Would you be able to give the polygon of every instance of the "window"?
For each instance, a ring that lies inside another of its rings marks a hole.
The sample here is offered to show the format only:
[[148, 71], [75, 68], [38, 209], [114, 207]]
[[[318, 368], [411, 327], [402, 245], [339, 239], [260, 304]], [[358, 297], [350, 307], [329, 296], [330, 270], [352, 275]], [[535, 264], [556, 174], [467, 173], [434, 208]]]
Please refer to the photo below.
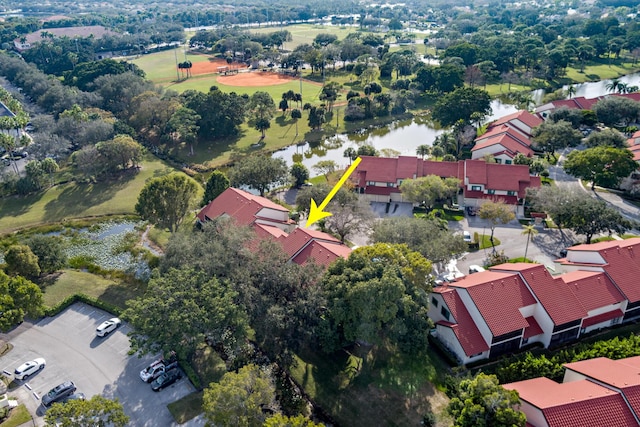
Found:
[[509, 165], [512, 164], [512, 160], [507, 159], [506, 161], [505, 159], [505, 164]]
[[495, 194], [495, 190], [491, 189], [487, 190], [487, 192], [489, 195], [493, 195]]
[[395, 185], [394, 183], [390, 182], [388, 182], [387, 185], [387, 187], [394, 187]]
[[441, 312], [442, 316], [448, 320], [450, 319], [450, 313], [443, 305], [441, 308]]
[[516, 192], [514, 191], [508, 191], [507, 194], [509, 196], [515, 196], [516, 194]]
[[482, 187], [477, 185], [472, 185], [471, 188], [472, 191], [482, 191]]
[[431, 299], [432, 304], [434, 307], [438, 307], [438, 300], [434, 297], [432, 297], [432, 301]]
[[502, 163], [502, 159], [496, 158], [495, 159], [496, 164], [500, 164]]
[[375, 184], [375, 182], [373, 181], [367, 181], [366, 184], [368, 186], [374, 186]]

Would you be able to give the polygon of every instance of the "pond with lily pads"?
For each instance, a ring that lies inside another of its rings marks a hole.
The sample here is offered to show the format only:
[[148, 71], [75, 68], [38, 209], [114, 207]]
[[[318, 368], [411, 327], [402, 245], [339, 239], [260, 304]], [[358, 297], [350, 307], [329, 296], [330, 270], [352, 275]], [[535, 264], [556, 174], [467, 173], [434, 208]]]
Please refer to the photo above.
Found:
[[138, 279], [145, 280], [149, 278], [151, 270], [148, 264], [146, 254], [151, 251], [146, 248], [140, 248], [140, 242], [146, 223], [139, 221], [108, 221], [96, 224], [88, 228], [69, 228], [46, 234], [59, 236], [65, 242], [65, 250], [70, 266], [79, 266], [91, 264], [107, 271], [121, 271], [132, 275]]

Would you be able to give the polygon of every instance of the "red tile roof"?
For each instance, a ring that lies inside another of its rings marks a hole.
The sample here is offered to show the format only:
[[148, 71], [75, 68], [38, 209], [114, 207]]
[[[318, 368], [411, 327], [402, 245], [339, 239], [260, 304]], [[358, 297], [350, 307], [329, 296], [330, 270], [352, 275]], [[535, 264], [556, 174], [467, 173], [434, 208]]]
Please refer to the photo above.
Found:
[[352, 250], [343, 244], [324, 241], [315, 240], [308, 244], [291, 259], [294, 262], [298, 264], [303, 264], [312, 260], [317, 264], [327, 268], [332, 262], [341, 257], [346, 258], [347, 259]]
[[621, 395], [604, 387], [585, 380], [559, 384], [547, 378], [542, 377], [503, 385], [505, 389], [518, 391], [521, 400], [527, 402], [542, 411], [549, 426], [550, 427], [626, 427], [638, 424]]
[[283, 249], [292, 261], [301, 264], [313, 258], [319, 265], [326, 266], [339, 257], [348, 257], [352, 250], [331, 235], [316, 230], [304, 228], [296, 228], [289, 234], [272, 224], [277, 224], [282, 222], [275, 219], [260, 216], [264, 209], [268, 209], [282, 213], [284, 218], [289, 216], [287, 209], [265, 198], [257, 196], [235, 188], [228, 188], [199, 212], [197, 216], [202, 221], [217, 218], [224, 215], [233, 218], [238, 225], [252, 225], [258, 237], [275, 239], [282, 245]]
[[614, 360], [604, 357], [596, 358], [569, 363], [562, 365], [566, 368], [579, 373], [585, 376], [609, 385], [619, 389], [632, 386], [640, 386], [640, 367], [633, 366], [633, 362], [630, 364], [625, 363], [624, 359], [618, 360]]
[[[543, 120], [539, 117], [525, 110], [522, 110], [502, 117], [491, 123], [488, 127], [493, 127], [518, 120], [520, 121], [529, 127], [532, 128], [536, 127], [543, 123]], [[525, 129], [520, 129], [523, 131]]]
[[625, 314], [619, 308], [615, 310], [611, 311], [600, 314], [583, 320], [582, 327], [585, 328], [610, 320], [617, 318], [622, 318]]
[[287, 209], [263, 197], [257, 196], [242, 190], [230, 187], [207, 205], [196, 215], [202, 221], [209, 219], [215, 219], [222, 215], [227, 215], [234, 218], [238, 224], [245, 225], [253, 223], [261, 210], [265, 208], [288, 213]]
[[581, 319], [587, 316], [587, 312], [581, 305], [576, 297], [561, 279], [552, 277], [545, 267], [540, 264], [516, 263], [510, 263], [492, 267], [491, 270], [500, 271], [519, 272], [522, 277], [551, 318], [555, 325], [561, 325], [573, 321]]
[[499, 145], [505, 148], [508, 154], [512, 157], [519, 153], [529, 157], [533, 155], [533, 150], [523, 145], [515, 139], [508, 133], [507, 133], [478, 141], [474, 146], [471, 151], [475, 151], [492, 146]]
[[455, 288], [462, 288], [466, 290], [485, 321], [494, 337], [526, 328], [529, 324], [519, 310], [520, 308], [536, 304], [537, 302], [531, 294], [518, 274], [489, 271], [485, 271], [466, 277], [448, 286]]
[[[450, 177], [456, 177], [463, 183], [485, 185], [490, 189], [510, 191], [516, 191], [519, 198], [525, 197], [525, 188], [532, 186], [540, 187], [540, 178], [530, 176], [528, 166], [522, 165], [487, 164], [484, 160], [469, 160], [454, 162], [437, 162], [410, 157], [386, 158], [366, 156], [361, 156], [362, 160], [356, 169], [354, 180], [359, 187], [366, 188], [366, 194], [385, 195], [400, 191], [395, 187], [386, 187], [387, 183], [397, 183], [401, 180], [422, 177], [428, 175], [435, 175], [443, 178]], [[490, 198], [494, 196], [481, 193], [477, 195], [465, 190], [465, 197], [484, 198]], [[367, 185], [367, 182], [381, 183], [381, 186]], [[517, 200], [516, 196], [511, 196], [515, 204]]]
[[528, 147], [531, 146], [531, 142], [527, 136], [513, 128], [507, 125], [501, 125], [494, 127], [490, 128], [483, 134], [479, 136], [475, 139], [476, 144], [482, 141], [504, 135], [509, 135], [519, 143], [520, 145]]
[[624, 297], [609, 278], [608, 276], [601, 272], [584, 271], [579, 270], [566, 273], [559, 277], [564, 281], [586, 311], [590, 311], [602, 307], [618, 303], [624, 300]]
[[434, 288], [433, 292], [441, 295], [455, 321], [455, 324], [451, 322], [437, 322], [442, 326], [451, 328], [458, 340], [467, 356], [471, 356], [489, 350], [489, 346], [485, 341], [462, 301], [460, 297], [454, 289], [442, 286]]
[[[630, 303], [640, 301], [640, 286], [638, 286], [638, 277], [640, 277], [640, 238], [634, 238], [621, 241], [614, 241], [609, 245], [595, 244], [599, 245], [596, 249], [605, 261], [604, 270], [627, 298]], [[586, 245], [580, 245], [581, 248]]]
[[340, 244], [340, 241], [334, 238], [329, 234], [306, 228], [297, 228], [284, 237], [282, 237], [278, 240], [282, 242], [285, 252], [291, 257], [293, 256], [301, 250], [309, 243], [315, 240], [320, 240], [332, 243], [336, 243]]
[[539, 335], [543, 333], [542, 329], [536, 320], [533, 316], [532, 316], [525, 318], [525, 319], [529, 325], [525, 330], [524, 333], [523, 338], [530, 338]]

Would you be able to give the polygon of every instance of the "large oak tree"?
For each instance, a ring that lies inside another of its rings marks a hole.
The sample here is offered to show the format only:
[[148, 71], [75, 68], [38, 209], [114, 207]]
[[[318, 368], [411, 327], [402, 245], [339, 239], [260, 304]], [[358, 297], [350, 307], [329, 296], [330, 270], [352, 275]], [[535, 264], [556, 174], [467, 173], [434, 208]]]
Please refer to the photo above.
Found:
[[135, 208], [136, 212], [144, 219], [149, 221], [155, 225], [164, 229], [169, 229], [171, 233], [176, 232], [189, 210], [193, 205], [198, 192], [199, 186], [192, 178], [180, 173], [173, 173], [162, 177], [151, 179], [143, 188], [138, 198]]

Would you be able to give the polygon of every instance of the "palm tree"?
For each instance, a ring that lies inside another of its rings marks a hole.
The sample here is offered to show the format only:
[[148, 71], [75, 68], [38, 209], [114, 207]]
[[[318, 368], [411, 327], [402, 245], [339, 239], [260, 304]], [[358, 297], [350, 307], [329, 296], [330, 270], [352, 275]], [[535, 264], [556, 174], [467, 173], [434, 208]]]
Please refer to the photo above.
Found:
[[567, 95], [569, 98], [570, 100], [576, 93], [576, 89], [573, 85], [569, 85], [567, 89]]
[[439, 145], [435, 145], [432, 149], [431, 152], [433, 156], [436, 160], [444, 156], [445, 152], [443, 148]]
[[523, 225], [523, 230], [522, 235], [527, 235], [527, 240], [524, 257], [525, 262], [526, 262], [529, 242], [532, 237], [538, 234], [538, 230], [536, 229], [534, 225]]
[[616, 92], [621, 82], [620, 81], [618, 78], [615, 78], [610, 81], [610, 82], [606, 84], [605, 89], [609, 91], [610, 92]]
[[419, 145], [416, 150], [417, 155], [421, 156], [421, 157], [424, 161], [425, 156], [429, 155], [431, 152], [431, 146], [430, 146], [426, 144], [422, 144], [424, 145]]

